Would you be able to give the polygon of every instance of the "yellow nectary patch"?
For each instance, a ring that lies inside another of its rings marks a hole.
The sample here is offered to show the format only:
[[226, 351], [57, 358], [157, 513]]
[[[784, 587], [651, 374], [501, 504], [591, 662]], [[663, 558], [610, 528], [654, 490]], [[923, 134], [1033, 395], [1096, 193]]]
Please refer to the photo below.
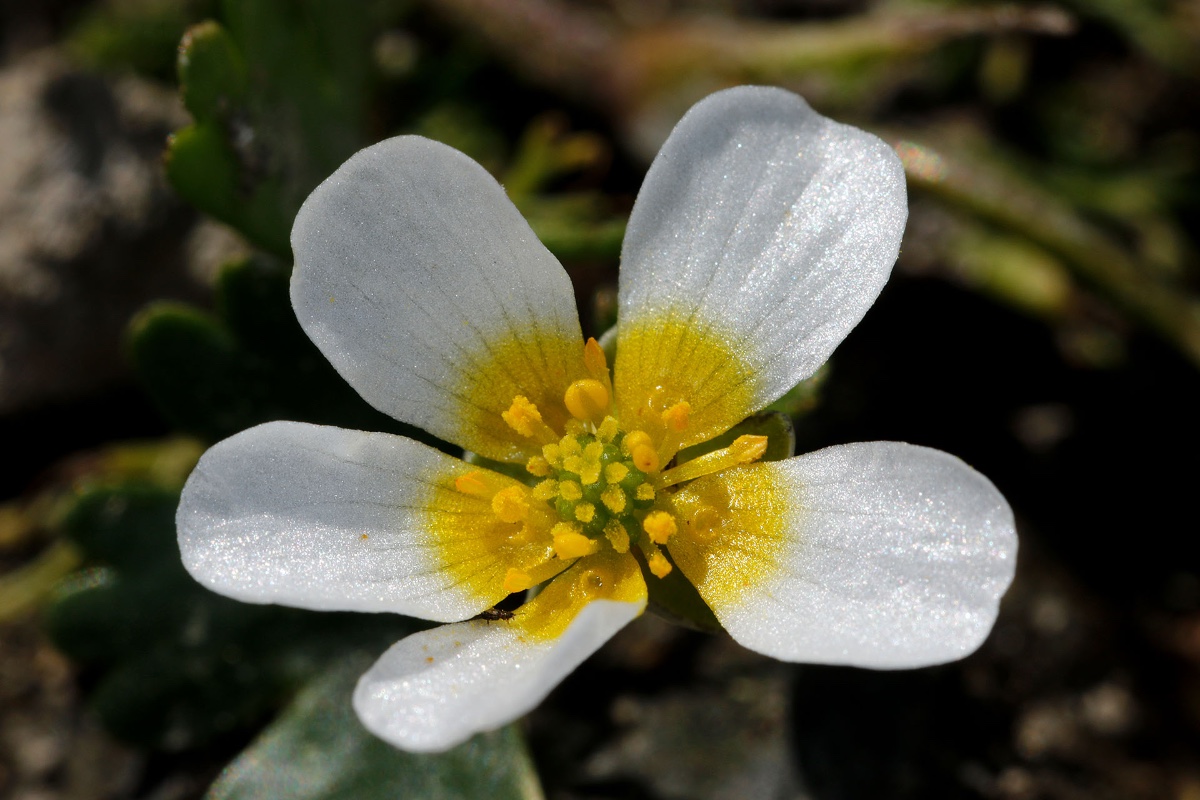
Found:
[[[451, 575], [455, 585], [479, 600], [481, 610], [502, 601], [515, 581], [513, 574], [523, 575], [529, 586], [543, 581], [560, 571], [566, 564], [552, 559], [552, 542], [547, 533], [552, 522], [550, 510], [539, 503], [528, 504], [515, 499], [527, 490], [513, 479], [465, 464], [453, 464], [428, 477], [429, 493], [423, 503], [418, 499], [428, 535], [432, 569]], [[499, 497], [503, 512], [523, 503], [526, 519], [507, 522], [503, 519], [516, 519], [517, 513], [499, 515], [495, 509]]]
[[[666, 314], [660, 317], [648, 317], [620, 327], [615, 374], [619, 421], [626, 430], [637, 428], [651, 429], [664, 425], [662, 413], [667, 412], [667, 420], [686, 418], [686, 429], [681, 438], [681, 447], [708, 440], [755, 412], [753, 372], [733, 345], [736, 338], [678, 315]], [[680, 403], [686, 403], [686, 414], [675, 410]]]
[[456, 378], [455, 395], [461, 399], [461, 407], [454, 412], [459, 420], [459, 443], [487, 457], [500, 460], [524, 460], [537, 453], [540, 445], [517, 432], [503, 417], [518, 396], [540, 411], [541, 421], [546, 427], [561, 431], [569, 417], [563, 403], [564, 392], [576, 381], [587, 375], [579, 341], [556, 338], [535, 328], [522, 333], [521, 337], [489, 341], [482, 352], [463, 354], [464, 367]]
[[747, 590], [761, 589], [778, 570], [785, 536], [786, 516], [794, 499], [788, 492], [776, 465], [765, 463], [732, 468], [717, 474], [707, 475], [683, 486], [673, 499], [674, 511], [683, 524], [678, 533], [670, 541], [669, 550], [676, 564], [718, 616], [723, 609], [741, 603]]
[[553, 580], [535, 597], [516, 612], [512, 624], [526, 636], [542, 640], [558, 638], [586, 605], [592, 601], [603, 600], [645, 604], [647, 596], [647, 589], [635, 559], [627, 553], [621, 554], [606, 549], [577, 561], [572, 567]]

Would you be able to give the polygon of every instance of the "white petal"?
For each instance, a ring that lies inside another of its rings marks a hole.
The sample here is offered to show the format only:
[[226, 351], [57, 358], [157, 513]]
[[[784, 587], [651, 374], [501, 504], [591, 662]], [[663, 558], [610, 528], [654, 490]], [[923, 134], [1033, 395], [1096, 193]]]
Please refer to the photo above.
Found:
[[[993, 626], [1000, 598], [1013, 578], [1017, 544], [1013, 514], [1002, 496], [984, 476], [944, 452], [900, 443], [876, 442], [834, 447], [780, 462], [756, 465], [713, 477], [724, 481], [735, 508], [732, 526], [702, 548], [690, 549], [686, 541], [671, 542], [671, 553], [733, 637], [745, 646], [784, 660], [888, 668], [925, 666], [961, 658], [976, 649]], [[715, 480], [707, 489], [699, 481], [679, 494], [713, 495]], [[771, 532], [771, 517], [781, 519], [779, 534]]]
[[[818, 368], [875, 301], [896, 259], [907, 214], [903, 167], [891, 149], [875, 136], [819, 116], [798, 96], [776, 88], [742, 87], [716, 93], [694, 106], [678, 124], [651, 167], [632, 212], [622, 255], [619, 303], [620, 322], [616, 369], [618, 394], [669, 383], [677, 373], [690, 373], [701, 403], [690, 399], [694, 415], [703, 415], [705, 401], [720, 403], [725, 390], [748, 383], [736, 421], [769, 403]], [[719, 343], [720, 354], [697, 342], [699, 337]], [[706, 398], [705, 383], [721, 384]]]
[[363, 724], [376, 735], [407, 751], [444, 751], [478, 733], [505, 725], [533, 709], [563, 678], [645, 608], [645, 590], [635, 565], [630, 563], [622, 599], [594, 599], [577, 610], [561, 606], [557, 597], [537, 613], [544, 621], [550, 607], [575, 616], [556, 637], [535, 633], [522, 623], [521, 614], [552, 592], [565, 596], [571, 591], [564, 586], [580, 568], [576, 567], [553, 582], [511, 620], [474, 620], [418, 633], [398, 642], [361, 678], [354, 695], [354, 706]]
[[[214, 591], [246, 602], [275, 603], [319, 610], [388, 611], [442, 621], [460, 620], [475, 615], [506, 596], [501, 584], [508, 564], [487, 533], [493, 522], [488, 501], [458, 496], [445, 486], [471, 467], [434, 449], [402, 437], [290, 422], [275, 422], [257, 426], [218, 443], [203, 456], [184, 487], [177, 517], [178, 539], [184, 565], [197, 580]], [[455, 534], [449, 546], [438, 538], [448, 527]], [[471, 499], [480, 506], [479, 515], [468, 514]]]
[[478, 164], [450, 147], [417, 136], [390, 139], [358, 152], [312, 193], [298, 213], [291, 236], [296, 261], [291, 299], [302, 326], [343, 377], [375, 408], [491, 458], [506, 458], [525, 446], [498, 416], [521, 393], [551, 415], [569, 382], [582, 375], [582, 339], [569, 278], [505, 195], [503, 188]]

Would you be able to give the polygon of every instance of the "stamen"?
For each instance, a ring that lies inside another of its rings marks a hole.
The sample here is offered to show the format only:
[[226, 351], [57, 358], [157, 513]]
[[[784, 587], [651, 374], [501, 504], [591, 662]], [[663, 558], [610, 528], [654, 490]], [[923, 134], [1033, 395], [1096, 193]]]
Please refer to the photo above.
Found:
[[582, 462], [579, 473], [583, 485], [592, 485], [599, 481], [601, 473], [601, 459], [605, 445], [596, 441], [592, 441], [583, 450]]
[[627, 531], [623, 524], [616, 520], [610, 520], [605, 526], [603, 532], [615, 551], [619, 553], [624, 553], [628, 552], [630, 544], [630, 539]]
[[590, 486], [595, 484], [599, 481], [601, 473], [601, 467], [598, 461], [594, 463], [585, 461], [581, 466], [580, 473], [581, 484]]
[[515, 431], [521, 435], [545, 442], [554, 440], [556, 436], [552, 430], [543, 421], [540, 413], [535, 404], [523, 395], [517, 395], [513, 400], [508, 410], [502, 413], [503, 420]]
[[585, 524], [591, 522], [595, 516], [595, 507], [592, 503], [582, 502], [575, 506], [574, 514], [577, 520]]
[[564, 396], [564, 403], [569, 413], [578, 420], [599, 423], [605, 416], [609, 410], [610, 394], [604, 384], [597, 380], [589, 378], [575, 381], [567, 389]]
[[648, 566], [652, 574], [661, 579], [665, 577], [672, 572], [673, 568], [671, 564], [661, 551], [653, 543], [643, 543], [642, 548], [645, 555]]
[[600, 547], [600, 543], [582, 534], [577, 523], [559, 522], [551, 530], [554, 550], [559, 559], [566, 560], [578, 558], [596, 553]]
[[601, 494], [601, 501], [610, 512], [614, 514], [622, 514], [626, 509], [627, 503], [627, 499], [626, 495], [619, 485], [609, 485]]
[[511, 486], [497, 493], [492, 500], [492, 509], [501, 521], [507, 523], [514, 523], [525, 519], [529, 512], [530, 508], [525, 489], [519, 486]]
[[636, 467], [643, 472], [648, 473], [656, 471], [660, 464], [658, 453], [652, 447], [646, 446], [637, 446], [632, 454], [633, 460]]
[[507, 572], [503, 582], [503, 589], [510, 594], [526, 590], [530, 588], [534, 585], [531, 577], [528, 573], [511, 567]]
[[596, 435], [598, 440], [606, 444], [612, 442], [619, 432], [619, 425], [616, 419], [611, 416], [606, 416], [602, 422], [597, 428]]
[[624, 453], [631, 456], [634, 449], [639, 446], [652, 446], [652, 441], [646, 432], [639, 430], [635, 430], [627, 433], [623, 439], [621, 446]]
[[614, 484], [619, 483], [625, 479], [629, 473], [629, 469], [625, 464], [619, 463], [613, 463], [605, 467], [604, 472], [604, 476], [607, 483]]
[[710, 474], [738, 465], [750, 463], [759, 459], [766, 451], [768, 440], [766, 436], [744, 435], [739, 437], [728, 447], [705, 454], [663, 473], [660, 482], [661, 486], [669, 486]]
[[527, 462], [526, 467], [526, 471], [537, 477], [547, 477], [550, 473], [551, 467], [547, 459], [543, 456], [532, 456]]
[[542, 451], [543, 457], [552, 468], [561, 468], [562, 460], [561, 447], [556, 443], [544, 444]]
[[574, 481], [569, 480], [559, 481], [558, 488], [558, 493], [563, 499], [574, 502], [582, 499], [583, 494], [580, 484]]
[[486, 485], [482, 479], [482, 474], [479, 470], [474, 470], [455, 478], [455, 489], [464, 494], [477, 496], [486, 494], [488, 490]]
[[655, 544], [663, 545], [667, 544], [669, 540], [677, 531], [677, 524], [673, 515], [663, 511], [653, 511], [644, 518], [642, 525], [644, 530]]
[[547, 479], [537, 484], [532, 491], [533, 498], [543, 501], [549, 501], [555, 499], [559, 494], [559, 482], [553, 479]]
[[589, 338], [585, 344], [584, 349], [584, 360], [585, 366], [589, 373], [594, 376], [607, 375], [608, 371], [607, 359], [602, 349], [595, 338]]
[[622, 448], [633, 460], [635, 466], [643, 472], [649, 473], [657, 470], [660, 464], [659, 456], [648, 434], [643, 431], [632, 431], [626, 435], [622, 443]]
[[502, 584], [505, 591], [511, 593], [520, 592], [543, 583], [557, 575], [569, 565], [560, 559], [554, 558], [552, 552], [547, 549], [544, 559], [534, 563], [527, 563], [517, 567], [508, 569]]
[[647, 483], [642, 483], [635, 489], [635, 499], [644, 502], [653, 500], [656, 494], [654, 487]]
[[584, 347], [584, 364], [590, 376], [601, 383], [611, 399], [613, 390], [611, 376], [608, 366], [606, 357], [603, 350], [594, 338], [589, 338]]

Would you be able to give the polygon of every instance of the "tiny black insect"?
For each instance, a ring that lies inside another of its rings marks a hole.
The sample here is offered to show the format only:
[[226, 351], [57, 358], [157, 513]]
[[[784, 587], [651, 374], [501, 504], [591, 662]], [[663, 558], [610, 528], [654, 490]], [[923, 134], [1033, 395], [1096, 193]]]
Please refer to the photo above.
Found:
[[487, 621], [507, 620], [513, 618], [514, 612], [499, 608], [492, 608], [484, 611], [475, 617], [475, 619], [481, 619]]

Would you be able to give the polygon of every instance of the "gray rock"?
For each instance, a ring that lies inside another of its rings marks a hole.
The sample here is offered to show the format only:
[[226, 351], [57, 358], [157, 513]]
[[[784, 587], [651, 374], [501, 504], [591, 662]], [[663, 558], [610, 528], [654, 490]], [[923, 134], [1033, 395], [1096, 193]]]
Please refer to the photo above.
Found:
[[196, 217], [167, 187], [160, 163], [167, 134], [188, 121], [174, 90], [133, 77], [103, 77], [78, 70], [51, 51], [41, 51], [0, 71], [0, 415], [47, 403], [68, 401], [122, 380], [128, 369], [121, 357], [121, 336], [129, 317], [151, 298], [201, 299], [206, 291], [188, 263]]

